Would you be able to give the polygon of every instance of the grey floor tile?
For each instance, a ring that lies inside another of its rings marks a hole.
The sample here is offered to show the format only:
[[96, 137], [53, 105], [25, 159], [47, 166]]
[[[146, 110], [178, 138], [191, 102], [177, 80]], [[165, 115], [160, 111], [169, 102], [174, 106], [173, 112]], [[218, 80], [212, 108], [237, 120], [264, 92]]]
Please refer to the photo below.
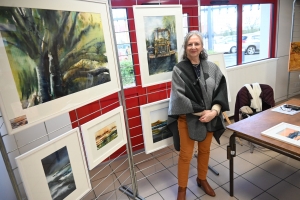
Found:
[[[245, 179], [241, 177], [237, 177], [239, 178], [234, 179], [234, 195], [237, 199], [244, 200], [250, 200], [262, 193], [263, 193], [263, 190], [262, 190]], [[223, 186], [225, 190], [229, 191], [229, 183], [228, 183]]]
[[278, 199], [265, 192], [261, 194], [253, 199], [254, 200], [278, 200]]
[[224, 136], [229, 138], [232, 134], [233, 132], [233, 131], [226, 129], [222, 136], [223, 138]]
[[[243, 174], [251, 170], [256, 167], [255, 165], [243, 159], [238, 156], [234, 158], [234, 172], [238, 174], [239, 175]], [[222, 163], [221, 164], [225, 166], [225, 167], [229, 169], [229, 160], [226, 161]]]
[[273, 158], [279, 156], [277, 155], [281, 155], [280, 154], [274, 151], [270, 150], [262, 150], [255, 148], [254, 151], [257, 151], [262, 153]]
[[96, 196], [101, 196], [108, 193], [118, 189], [120, 186], [120, 184], [115, 175], [114, 174], [109, 176], [108, 176], [104, 178], [98, 179], [92, 182], [92, 187], [94, 190], [96, 194]]
[[[167, 169], [170, 171], [177, 179], [178, 175], [178, 165], [176, 165]], [[190, 165], [189, 172], [189, 177], [191, 177], [195, 175], [197, 175], [197, 169], [192, 165]]]
[[211, 158], [209, 160], [209, 166], [213, 167], [219, 164], [218, 162]]
[[220, 147], [219, 147], [215, 149], [213, 149], [210, 153], [210, 157], [217, 161], [221, 163], [222, 162], [227, 160], [227, 151]]
[[[158, 193], [164, 198], [162, 199], [168, 200], [172, 200], [177, 198], [178, 189], [178, 185], [176, 184], [163, 190]], [[187, 187], [186, 194], [186, 200], [195, 200], [197, 198]]]
[[[223, 135], [220, 137], [220, 144], [216, 143], [218, 145], [223, 145], [221, 146], [225, 145], [228, 145], [229, 143], [229, 137], [227, 137]], [[213, 141], [215, 141], [214, 138]]]
[[243, 158], [243, 159], [248, 161], [257, 166], [262, 164], [263, 163], [267, 162], [269, 160], [273, 158], [271, 157], [266, 155], [260, 152], [256, 151], [255, 150], [252, 154], [250, 151], [251, 150], [247, 151], [239, 155], [239, 157]]
[[157, 192], [153, 186], [148, 179], [144, 178], [144, 179], [137, 181], [138, 190], [139, 192], [139, 196], [144, 197], [152, 195], [156, 193], [157, 193]]
[[116, 190], [105, 194], [98, 197], [97, 196], [97, 200], [112, 200], [116, 199], [121, 200], [129, 200], [128, 196], [120, 191], [118, 190]]
[[211, 150], [215, 149], [219, 147], [219, 145], [214, 143], [211, 143], [210, 150]]
[[249, 151], [250, 147], [249, 146], [246, 142], [247, 141], [243, 141], [243, 145], [236, 144], [236, 155], [239, 155], [245, 152]]
[[246, 179], [255, 185], [264, 190], [266, 190], [270, 188], [276, 184], [281, 181], [281, 179], [262, 169], [258, 167], [257, 167], [242, 175], [242, 177]]
[[[224, 184], [229, 182], [229, 169], [220, 164], [216, 166], [214, 166], [214, 168], [218, 173], [219, 171], [219, 175], [214, 174], [211, 170], [208, 170], [208, 172], [207, 177], [209, 178], [216, 183], [221, 186]], [[234, 177], [237, 177], [237, 174], [234, 173]]]
[[178, 180], [177, 179], [171, 172], [167, 170], [164, 170], [148, 177], [148, 179], [153, 186], [158, 191], [165, 189], [175, 184], [177, 184]]
[[285, 181], [283, 181], [268, 190], [266, 191], [270, 194], [280, 200], [299, 200], [300, 194], [300, 189], [296, 187]]
[[199, 199], [204, 200], [236, 200], [238, 199], [233, 196], [232, 198], [229, 194], [228, 191], [224, 190], [224, 189], [220, 187], [216, 189], [215, 190], [216, 195], [215, 197], [211, 197], [211, 196], [204, 194], [206, 195], [201, 196], [201, 198]]
[[133, 160], [135, 164], [137, 164], [145, 160], [150, 159], [154, 156], [151, 154], [147, 154], [144, 152], [137, 152], [137, 154], [136, 152], [134, 156], [133, 154]]
[[276, 158], [276, 159], [281, 161], [287, 164], [296, 168], [300, 169], [300, 161], [298, 161], [294, 159], [281, 154], [279, 154]]
[[147, 200], [164, 200], [159, 193], [156, 193], [152, 195], [145, 198]]
[[117, 159], [109, 165], [111, 165], [111, 166], [116, 172], [125, 170], [129, 168], [128, 158], [127, 156], [123, 156]]
[[261, 165], [260, 166], [260, 167], [276, 176], [283, 179], [289, 176], [297, 171], [298, 169], [295, 168], [280, 161], [275, 159], [273, 159]]
[[153, 158], [149, 160], [144, 161], [146, 162], [141, 162], [141, 163], [136, 165], [137, 167], [140, 171], [142, 173], [146, 176], [148, 176], [154, 174], [158, 172], [166, 169], [157, 159]]
[[298, 187], [299, 189], [300, 187], [300, 180], [299, 182], [300, 178], [300, 171], [298, 170], [297, 172], [291, 175], [285, 179], [286, 181]]
[[[115, 174], [116, 176], [121, 185], [126, 185], [131, 184], [131, 177], [130, 170], [128, 169], [123, 171], [117, 172]], [[145, 177], [143, 173], [140, 172], [142, 171], [137, 170], [137, 167], [135, 171], [135, 172], [137, 180], [143, 179]]]

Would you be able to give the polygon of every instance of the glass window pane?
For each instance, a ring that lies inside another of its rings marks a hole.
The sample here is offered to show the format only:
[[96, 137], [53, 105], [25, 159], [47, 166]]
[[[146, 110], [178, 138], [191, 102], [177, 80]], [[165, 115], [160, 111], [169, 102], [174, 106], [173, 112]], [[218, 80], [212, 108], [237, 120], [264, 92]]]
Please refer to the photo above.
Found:
[[112, 9], [113, 18], [113, 22], [115, 31], [117, 46], [118, 52], [118, 56], [120, 64], [121, 77], [124, 89], [125, 88], [135, 86], [135, 78], [133, 66], [133, 61], [132, 57], [129, 33], [128, 28], [127, 14], [126, 9]]
[[208, 54], [224, 52], [224, 56], [225, 62], [226, 67], [231, 66], [237, 65], [237, 5], [223, 5], [221, 6], [201, 6], [201, 28], [203, 36], [204, 42], [204, 48], [207, 50]]
[[242, 28], [243, 32], [242, 41], [242, 50], [244, 53], [242, 61], [246, 63], [267, 58], [271, 57], [270, 56], [270, 32], [271, 28], [270, 24], [271, 8], [271, 4], [248, 4], [243, 6], [243, 17]]

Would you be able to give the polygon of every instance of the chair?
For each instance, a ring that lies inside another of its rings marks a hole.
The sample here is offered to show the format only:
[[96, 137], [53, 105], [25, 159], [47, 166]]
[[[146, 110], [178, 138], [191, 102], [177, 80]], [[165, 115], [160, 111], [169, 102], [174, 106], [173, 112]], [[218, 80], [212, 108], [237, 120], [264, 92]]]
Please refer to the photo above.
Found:
[[[239, 91], [237, 94], [236, 98], [234, 116], [234, 121], [236, 122], [240, 120], [240, 108], [244, 106], [248, 106], [252, 109], [254, 113], [257, 113], [255, 109], [253, 108], [251, 108], [251, 101], [252, 97], [248, 90], [246, 86], [243, 86]], [[259, 97], [261, 98], [262, 102], [262, 111], [263, 111], [275, 106], [274, 93], [273, 88], [270, 86], [266, 84], [259, 84], [259, 85], [261, 89], [261, 93]], [[254, 146], [251, 142], [250, 144], [250, 151], [252, 154], [254, 147]], [[252, 88], [252, 83], [251, 86]]]

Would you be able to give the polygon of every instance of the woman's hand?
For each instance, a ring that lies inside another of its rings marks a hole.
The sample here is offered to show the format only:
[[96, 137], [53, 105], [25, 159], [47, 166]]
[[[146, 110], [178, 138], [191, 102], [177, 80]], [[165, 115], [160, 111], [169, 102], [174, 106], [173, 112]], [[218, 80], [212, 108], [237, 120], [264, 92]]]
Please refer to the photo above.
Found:
[[204, 110], [201, 114], [200, 119], [199, 117], [199, 121], [203, 123], [207, 123], [211, 121], [212, 119], [216, 117], [218, 113], [217, 112], [216, 110]]

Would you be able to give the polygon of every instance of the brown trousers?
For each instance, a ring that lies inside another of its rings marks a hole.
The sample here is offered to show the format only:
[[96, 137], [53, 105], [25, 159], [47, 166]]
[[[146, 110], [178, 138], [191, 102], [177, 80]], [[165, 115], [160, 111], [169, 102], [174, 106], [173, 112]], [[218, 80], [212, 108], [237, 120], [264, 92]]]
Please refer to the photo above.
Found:
[[[194, 150], [194, 140], [190, 139], [188, 132], [187, 124], [185, 115], [180, 115], [178, 121], [178, 126], [180, 138], [180, 150], [178, 162], [178, 185], [181, 187], [187, 187], [190, 162], [193, 156]], [[204, 141], [198, 142], [198, 156], [197, 160], [198, 168], [197, 166], [198, 178], [201, 180], [205, 180], [207, 175], [209, 158], [210, 152], [210, 147], [212, 139], [213, 134], [212, 132], [208, 132], [206, 137]]]

